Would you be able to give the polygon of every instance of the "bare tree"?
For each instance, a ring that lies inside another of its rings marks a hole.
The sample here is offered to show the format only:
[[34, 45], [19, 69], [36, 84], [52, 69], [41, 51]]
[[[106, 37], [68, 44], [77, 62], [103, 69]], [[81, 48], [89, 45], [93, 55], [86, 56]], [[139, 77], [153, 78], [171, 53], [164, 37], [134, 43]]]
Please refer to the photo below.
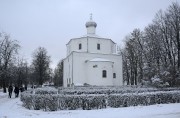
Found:
[[17, 62], [13, 69], [14, 75], [13, 73], [14, 83], [15, 84], [20, 87], [21, 86], [25, 85], [23, 86], [27, 87], [28, 81], [28, 66], [27, 62], [23, 59], [18, 58], [17, 61]]
[[171, 29], [174, 33], [174, 38], [176, 41], [176, 45], [174, 46], [177, 46], [177, 55], [178, 59], [177, 64], [179, 70], [180, 68], [180, 7], [178, 3], [177, 2], [173, 2], [175, 3], [172, 3], [172, 5], [170, 5], [166, 13], [167, 18], [168, 17], [167, 21], [172, 29]]
[[6, 92], [6, 87], [7, 87], [9, 83], [8, 84], [7, 75], [9, 74], [8, 70], [11, 63], [12, 64], [15, 58], [16, 55], [17, 57], [19, 47], [20, 47], [17, 41], [15, 40], [11, 40], [10, 36], [5, 33], [1, 33], [0, 38], [0, 75], [1, 81], [3, 88], [4, 92]]
[[123, 54], [124, 71], [124, 75], [127, 75], [123, 78], [126, 78], [127, 82], [127, 84], [134, 85], [136, 85], [141, 82], [141, 81], [143, 77], [143, 55], [144, 51], [142, 37], [143, 39], [142, 33], [139, 29], [135, 29], [130, 35], [126, 37], [126, 47]]
[[127, 84], [135, 85], [142, 82], [142, 80], [145, 81], [149, 81], [148, 83], [154, 84], [153, 83], [152, 79], [157, 78], [159, 78], [155, 80], [160, 80], [161, 85], [165, 85], [165, 83], [169, 83], [170, 86], [180, 85], [180, 82], [178, 78], [180, 78], [180, 8], [179, 4], [176, 2], [170, 5], [166, 11], [161, 10], [158, 12], [153, 20], [153, 22], [146, 27], [145, 28], [143, 32], [141, 32], [137, 29], [134, 30], [131, 34], [126, 37], [126, 45], [123, 53], [123, 57], [124, 77], [127, 82]]
[[35, 76], [34, 76], [36, 81], [38, 85], [42, 85], [44, 82], [48, 80], [50, 75], [49, 76], [50, 62], [50, 56], [47, 55], [47, 50], [45, 48], [41, 47], [39, 47], [33, 54], [33, 60], [32, 64], [33, 68], [33, 72]]

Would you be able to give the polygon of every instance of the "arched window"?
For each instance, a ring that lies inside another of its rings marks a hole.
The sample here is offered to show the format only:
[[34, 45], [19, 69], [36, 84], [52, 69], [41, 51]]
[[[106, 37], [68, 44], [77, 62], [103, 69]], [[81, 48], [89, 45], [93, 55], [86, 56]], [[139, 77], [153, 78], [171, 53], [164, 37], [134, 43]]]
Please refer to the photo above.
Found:
[[97, 46], [97, 50], [100, 50], [100, 44], [98, 42]]
[[113, 78], [116, 78], [116, 73], [113, 73]]
[[108, 71], [104, 70], [102, 72], [102, 77], [105, 78], [107, 77], [107, 72]]
[[79, 46], [79, 50], [83, 49], [82, 48], [82, 44], [80, 42]]

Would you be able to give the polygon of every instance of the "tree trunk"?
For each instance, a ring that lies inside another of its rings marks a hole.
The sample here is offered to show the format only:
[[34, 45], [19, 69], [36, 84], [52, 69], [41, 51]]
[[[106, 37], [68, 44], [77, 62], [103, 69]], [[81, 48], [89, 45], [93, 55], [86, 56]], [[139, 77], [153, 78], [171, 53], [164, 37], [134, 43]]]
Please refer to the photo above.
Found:
[[6, 93], [7, 92], [6, 89], [6, 83], [4, 78], [2, 79], [3, 87], [3, 92]]

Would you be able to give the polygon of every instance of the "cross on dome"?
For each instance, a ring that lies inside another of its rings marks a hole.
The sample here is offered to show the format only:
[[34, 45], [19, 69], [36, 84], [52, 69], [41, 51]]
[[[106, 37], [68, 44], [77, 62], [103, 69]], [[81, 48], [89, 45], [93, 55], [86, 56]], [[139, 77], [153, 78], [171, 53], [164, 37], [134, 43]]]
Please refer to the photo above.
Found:
[[90, 20], [92, 20], [92, 15], [94, 14], [90, 13]]
[[97, 28], [95, 27], [97, 26], [96, 21], [95, 23], [92, 19], [92, 12], [90, 15], [90, 20], [87, 22], [86, 22], [85, 26], [86, 24], [86, 28], [91, 27]]

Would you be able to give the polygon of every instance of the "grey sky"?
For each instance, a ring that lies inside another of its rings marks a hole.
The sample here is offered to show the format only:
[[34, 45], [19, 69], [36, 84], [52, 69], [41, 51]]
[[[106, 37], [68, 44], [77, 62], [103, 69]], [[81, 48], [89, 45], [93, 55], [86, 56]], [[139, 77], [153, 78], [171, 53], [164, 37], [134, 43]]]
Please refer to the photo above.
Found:
[[76, 38], [86, 34], [85, 22], [89, 20], [89, 14], [92, 13], [93, 15], [93, 20], [97, 23], [96, 34], [102, 37], [110, 38], [119, 45], [121, 45], [124, 38], [127, 34], [131, 32], [134, 28], [138, 28], [142, 29], [150, 23], [154, 17], [155, 13], [157, 13], [160, 9], [164, 10], [174, 1], [180, 2], [180, 0], [0, 0], [0, 30], [10, 34], [12, 38], [18, 40], [21, 46], [21, 52], [22, 57], [26, 59], [30, 62], [33, 51], [40, 46], [44, 47], [47, 49], [52, 61], [51, 66], [54, 68], [59, 60], [66, 57], [66, 43], [72, 38]]

